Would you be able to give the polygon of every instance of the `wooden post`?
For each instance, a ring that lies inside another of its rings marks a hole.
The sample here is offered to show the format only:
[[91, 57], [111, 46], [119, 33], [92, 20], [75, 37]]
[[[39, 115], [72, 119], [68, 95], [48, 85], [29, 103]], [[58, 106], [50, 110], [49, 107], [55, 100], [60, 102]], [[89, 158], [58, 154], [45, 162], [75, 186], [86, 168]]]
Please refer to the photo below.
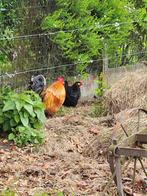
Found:
[[115, 168], [116, 173], [117, 185], [118, 192], [119, 196], [126, 196], [124, 194], [122, 181], [121, 168], [120, 157], [116, 157], [115, 160], [116, 167]]

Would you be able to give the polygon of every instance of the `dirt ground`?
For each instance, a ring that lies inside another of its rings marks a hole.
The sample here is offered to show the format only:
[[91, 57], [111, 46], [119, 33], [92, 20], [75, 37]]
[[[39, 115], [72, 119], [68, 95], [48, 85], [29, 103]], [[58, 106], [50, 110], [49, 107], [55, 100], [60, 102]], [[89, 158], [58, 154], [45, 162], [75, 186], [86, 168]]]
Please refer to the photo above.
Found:
[[[14, 146], [8, 145], [6, 140], [1, 140], [0, 145], [1, 150], [0, 151], [0, 191], [9, 188], [15, 191], [20, 195], [24, 196], [33, 195], [37, 192], [46, 192], [50, 195], [57, 195], [57, 191], [62, 191], [66, 195], [82, 195], [91, 196], [108, 195], [113, 196], [117, 195], [113, 181], [106, 187], [111, 177], [107, 156], [108, 148], [111, 143], [112, 138], [115, 136], [121, 138], [126, 137], [116, 121], [112, 119], [110, 120], [106, 120], [102, 118], [92, 117], [91, 112], [93, 109], [93, 105], [85, 103], [73, 109], [69, 108], [64, 113], [47, 120], [45, 128], [46, 136], [45, 144], [41, 146], [28, 146], [24, 148], [18, 148]], [[139, 195], [137, 192], [141, 195], [147, 195], [141, 183], [141, 179], [145, 177], [140, 165], [137, 163], [137, 170], [135, 196]], [[131, 177], [133, 173], [133, 163], [131, 163], [124, 172], [124, 179], [126, 187], [129, 189], [131, 182]], [[124, 125], [127, 129], [129, 123], [131, 128], [132, 120], [128, 121], [126, 120], [131, 113], [124, 115], [125, 120], [123, 119], [123, 114], [119, 114], [116, 119], [125, 121]], [[143, 160], [146, 168], [147, 168], [147, 164], [146, 160]], [[145, 122], [143, 125], [146, 126]]]

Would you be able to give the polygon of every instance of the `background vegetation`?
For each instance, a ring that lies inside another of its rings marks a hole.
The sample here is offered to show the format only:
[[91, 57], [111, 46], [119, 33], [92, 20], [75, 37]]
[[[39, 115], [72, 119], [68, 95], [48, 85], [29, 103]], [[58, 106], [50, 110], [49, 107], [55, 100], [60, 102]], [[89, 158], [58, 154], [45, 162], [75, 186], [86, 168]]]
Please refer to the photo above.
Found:
[[[76, 76], [93, 72], [97, 74], [101, 73], [104, 65], [112, 67], [126, 66], [147, 59], [147, 39], [146, 35], [147, 25], [147, 0], [113, 0], [109, 1], [101, 0], [78, 0], [74, 1], [70, 0], [35, 0], [31, 1], [17, 0], [12, 1], [8, 0], [4, 1], [0, 0], [0, 24], [1, 28], [0, 35], [0, 85], [5, 87], [8, 82], [16, 89], [21, 86], [26, 87], [27, 83], [26, 81], [30, 79], [31, 75], [41, 73], [48, 76], [50, 80], [54, 79], [57, 75], [62, 74], [73, 79]], [[36, 95], [30, 95], [27, 93], [21, 94], [9, 93], [5, 96], [2, 91], [1, 99], [0, 124], [5, 131], [12, 130], [8, 138], [13, 140], [20, 145], [30, 142], [42, 142], [42, 137], [41, 133], [36, 132], [36, 128], [40, 129], [42, 125], [38, 120], [43, 112], [43, 110]], [[101, 97], [107, 87], [101, 78], [98, 83], [97, 95]], [[99, 111], [103, 110], [103, 106], [100, 105]], [[37, 103], [40, 108], [36, 111]], [[21, 109], [17, 107], [21, 105]]]
[[146, 43], [147, 17], [146, 13], [147, 5], [147, 0], [113, 0], [109, 1], [101, 0], [96, 1], [94, 0], [79, 0], [75, 1], [69, 0], [53, 0], [49, 1], [45, 0], [21, 1], [15, 1], [6, 0], [4, 1], [0, 1], [0, 23], [1, 27], [0, 38], [0, 64], [1, 72], [4, 73], [7, 71], [11, 72], [32, 69], [51, 67], [58, 65], [73, 64], [70, 66], [60, 66], [60, 68], [49, 70], [50, 76], [54, 77], [55, 73], [62, 72], [72, 75], [87, 71], [101, 71], [105, 59], [108, 58], [110, 67], [120, 66], [134, 63], [146, 58], [146, 54], [147, 42]]

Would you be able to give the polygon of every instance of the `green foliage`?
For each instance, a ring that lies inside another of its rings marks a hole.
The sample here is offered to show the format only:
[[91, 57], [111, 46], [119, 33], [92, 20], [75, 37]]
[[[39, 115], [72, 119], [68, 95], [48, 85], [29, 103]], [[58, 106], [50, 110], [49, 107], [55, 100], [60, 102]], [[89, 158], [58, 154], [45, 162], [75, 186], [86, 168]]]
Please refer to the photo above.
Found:
[[11, 42], [6, 39], [8, 37], [12, 37], [15, 31], [16, 31], [16, 27], [18, 27], [19, 21], [20, 20], [18, 16], [17, 15], [18, 10], [16, 8], [17, 1], [15, 0], [13, 1], [7, 0], [3, 1], [0, 1], [0, 25], [1, 29], [0, 34], [0, 38], [2, 38], [0, 41], [0, 66], [2, 69], [2, 71], [9, 70], [9, 65], [8, 67], [6, 66], [11, 64], [10, 59], [12, 54], [11, 54], [13, 49], [11, 48], [14, 48], [14, 43], [13, 45], [14, 40], [12, 41]]
[[102, 97], [103, 96], [105, 91], [106, 91], [107, 88], [108, 90], [108, 86], [105, 80], [104, 74], [102, 73], [101, 73], [98, 80], [97, 79], [98, 88], [96, 90], [96, 94], [98, 97]]
[[[75, 1], [69, 0], [56, 0], [57, 8], [53, 13], [48, 15], [45, 19], [42, 24], [43, 29], [55, 32], [60, 30], [60, 32], [51, 35], [51, 40], [60, 47], [63, 53], [64, 58], [69, 59], [69, 60], [79, 64], [78, 68], [82, 71], [88, 65], [90, 60], [94, 58], [101, 58], [103, 54], [102, 52], [104, 48], [105, 49], [107, 54], [113, 54], [114, 50], [121, 54], [122, 52], [122, 45], [127, 39], [130, 32], [133, 28], [132, 22], [133, 18], [131, 18], [128, 8], [132, 6], [129, 2], [125, 0], [100, 1], [79, 0]], [[126, 25], [126, 21], [131, 23]], [[104, 47], [106, 44], [107, 48]]]
[[58, 191], [57, 196], [64, 196], [64, 193], [63, 192], [59, 192]]
[[[42, 56], [46, 54], [44, 54], [45, 48], [44, 44], [42, 37], [35, 37], [35, 39], [29, 39], [31, 38], [23, 39], [22, 38], [17, 39], [15, 38], [23, 35], [27, 35], [39, 33], [42, 31], [39, 23], [40, 23], [46, 12], [48, 12], [50, 2], [41, 0], [35, 1], [28, 1], [22, 0], [20, 1], [16, 0], [10, 1], [12, 0], [7, 0], [3, 1], [0, 1], [0, 29], [1, 27], [0, 34], [0, 66], [2, 73], [7, 71], [8, 73], [27, 68], [31, 69], [35, 65], [40, 67], [40, 63], [43, 67], [46, 62], [46, 58], [39, 59], [39, 55]], [[14, 66], [7, 66], [12, 65]], [[14, 69], [15, 66], [15, 71]]]
[[18, 194], [13, 191], [9, 189], [8, 189], [6, 190], [5, 190], [1, 192], [0, 193], [1, 196], [18, 196]]
[[8, 140], [13, 140], [16, 144], [20, 146], [25, 145], [28, 143], [37, 143], [39, 144], [43, 142], [44, 136], [43, 131], [41, 130], [45, 121], [44, 108], [43, 104], [39, 96], [33, 92], [29, 91], [24, 92], [18, 94], [14, 92], [7, 88], [8, 89], [3, 89], [3, 90], [0, 96], [0, 129], [9, 133]]
[[[144, 54], [147, 48], [146, 34], [147, 28], [147, 13], [146, 15], [147, 4], [147, 0], [113, 0], [107, 1], [101, 0], [64, 0], [44, 1], [40, 0], [36, 1], [30, 1], [4, 0], [0, 2], [0, 25], [1, 29], [0, 34], [0, 61], [1, 73], [6, 72], [10, 73], [16, 71], [25, 70], [35, 68], [48, 67], [48, 65], [54, 66], [63, 64], [63, 65], [72, 63], [76, 66], [64, 66], [56, 70], [56, 73], [53, 68], [49, 71], [53, 79], [58, 74], [64, 74], [72, 75], [77, 74], [77, 71], [82, 73], [88, 70], [86, 67], [90, 64], [93, 70], [98, 66], [99, 71], [101, 71], [104, 58], [108, 58], [108, 63], [109, 67], [128, 65], [138, 62], [140, 60], [146, 60], [147, 56], [147, 53]], [[34, 34], [33, 39], [29, 37], [16, 39], [17, 36], [21, 35], [31, 35]], [[45, 32], [54, 33], [47, 36], [35, 36], [35, 34], [41, 34]], [[143, 54], [131, 55], [131, 53], [141, 53]], [[97, 60], [92, 63], [91, 59]]]
[[98, 101], [92, 105], [92, 109], [91, 114], [92, 117], [100, 117], [108, 115], [107, 114], [107, 113], [104, 102], [103, 100], [100, 100]]
[[96, 90], [96, 95], [98, 96], [98, 100], [97, 102], [93, 104], [92, 108], [92, 112], [91, 113], [92, 117], [98, 117], [105, 116], [107, 113], [105, 106], [104, 99], [103, 101], [103, 96], [106, 90], [107, 88], [108, 90], [108, 86], [105, 79], [105, 76], [102, 72], [99, 76], [98, 81], [97, 79], [98, 88]]
[[70, 108], [62, 106], [58, 112], [57, 111], [56, 116], [64, 116], [70, 114], [71, 114], [71, 112], [72, 108], [68, 107]]

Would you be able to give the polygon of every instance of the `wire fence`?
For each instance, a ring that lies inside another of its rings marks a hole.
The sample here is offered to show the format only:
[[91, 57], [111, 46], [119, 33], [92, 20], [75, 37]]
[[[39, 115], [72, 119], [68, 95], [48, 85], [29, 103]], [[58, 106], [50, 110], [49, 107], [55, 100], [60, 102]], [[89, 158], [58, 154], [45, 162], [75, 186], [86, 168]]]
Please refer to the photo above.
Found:
[[[0, 80], [1, 82], [1, 86], [10, 85], [14, 88], [17, 89], [27, 89], [27, 86], [30, 79], [32, 75], [34, 75], [43, 74], [47, 79], [48, 83], [52, 82], [57, 76], [62, 75], [63, 75], [71, 80], [77, 79], [82, 77], [81, 72], [76, 69], [78, 65], [82, 64], [87, 63], [90, 65], [85, 72], [89, 74], [98, 75], [99, 71], [98, 66], [99, 68], [99, 63], [105, 62], [106, 59], [108, 61], [112, 59], [112, 57], [103, 58], [99, 59], [92, 59], [89, 61], [65, 64], [61, 64], [53, 66], [49, 66], [46, 62], [43, 67], [42, 63], [45, 58], [46, 57], [42, 55], [37, 59], [34, 60], [38, 62], [37, 63], [30, 67], [25, 65], [24, 61], [31, 63], [31, 59], [24, 57], [23, 56], [24, 60], [22, 59], [18, 60], [18, 62], [14, 62], [14, 64], [11, 69], [7, 70], [9, 71], [4, 72], [1, 70]], [[129, 54], [128, 56], [134, 57], [134, 56], [142, 54], [143, 56], [147, 54], [147, 50], [143, 52], [138, 52]], [[118, 76], [117, 71], [119, 67], [117, 67], [117, 65], [111, 70], [117, 74]], [[133, 68], [137, 69], [136, 64], [134, 64], [128, 67]], [[111, 67], [110, 69], [106, 68], [107, 69], [103, 70], [105, 73], [110, 72]], [[40, 57], [41, 59], [40, 63], [39, 61]], [[23, 62], [24, 64], [20, 64], [20, 62], [22, 63]], [[94, 69], [94, 64], [96, 65]]]
[[[80, 61], [76, 63], [64, 64], [54, 66], [50, 67], [37, 68], [35, 66], [35, 69], [30, 69], [22, 71], [18, 71], [14, 70], [14, 72], [6, 72], [1, 75], [0, 76], [2, 78], [8, 77], [11, 78], [17, 76], [15, 75], [20, 75], [30, 73], [34, 74], [32, 73], [35, 72], [42, 72], [46, 71], [45, 72], [49, 70], [53, 70], [55, 69], [67, 67], [69, 68], [71, 66], [75, 66], [75, 65], [88, 63], [101, 62], [103, 59], [103, 61], [107, 60], [111, 60], [112, 58], [113, 57], [108, 57], [95, 60], [97, 59], [93, 59], [86, 61]], [[147, 53], [147, 51], [143, 51], [145, 52], [138, 52], [129, 54], [126, 56], [134, 56], [139, 54], [143, 54], [143, 55]], [[127, 55], [123, 55], [121, 56], [125, 56]], [[43, 55], [42, 57], [44, 57]]]
[[[120, 57], [116, 51], [111, 50], [111, 54], [106, 54], [105, 47], [101, 57], [96, 58], [85, 61], [81, 61], [73, 62], [64, 58], [62, 54], [58, 54], [58, 47], [51, 42], [50, 36], [63, 32], [65, 33], [78, 31], [83, 30], [87, 30], [86, 28], [82, 28], [68, 29], [55, 31], [43, 32], [40, 27], [42, 19], [50, 12], [51, 8], [47, 1], [41, 1], [43, 2], [47, 2], [42, 5], [40, 4], [34, 5], [28, 1], [28, 5], [22, 6], [20, 2], [21, 7], [15, 8], [16, 12], [15, 14], [19, 17], [18, 19], [13, 21], [9, 18], [5, 18], [4, 23], [0, 24], [3, 28], [4, 26], [5, 32], [0, 33], [0, 57], [5, 55], [6, 62], [0, 62], [0, 85], [1, 87], [5, 86], [9, 84], [14, 88], [19, 90], [22, 89], [26, 89], [29, 81], [32, 75], [43, 74], [47, 79], [49, 84], [53, 80], [59, 75], [63, 75], [67, 78], [73, 79], [76, 78], [80, 78], [83, 73], [96, 75], [102, 71], [102, 69], [106, 71], [107, 67], [113, 67], [117, 68], [120, 65], [118, 61]], [[121, 58], [125, 57], [127, 59], [126, 64], [132, 65], [139, 61], [147, 59], [147, 48], [143, 48], [145, 49], [140, 51], [136, 50], [123, 54], [121, 54]], [[117, 22], [105, 25], [95, 24], [95, 26], [89, 26], [88, 29], [104, 29], [108, 27], [114, 28], [114, 29], [126, 24], [134, 23], [139, 21], [133, 21], [129, 22]], [[12, 33], [7, 30], [7, 25], [10, 25], [14, 23], [19, 28], [18, 32]], [[81, 71], [78, 67], [83, 64], [87, 64], [85, 69]], [[30, 29], [26, 27], [29, 22]], [[114, 40], [115, 43], [118, 40]], [[24, 26], [24, 28], [20, 28]]]
[[88, 28], [86, 27], [85, 29], [84, 27], [82, 28], [69, 29], [65, 30], [60, 30], [52, 32], [44, 33], [31, 34], [25, 35], [14, 36], [8, 37], [2, 36], [1, 35], [0, 40], [7, 40], [20, 39], [24, 39], [22, 38], [26, 39], [32, 37], [38, 37], [36, 36], [40, 37], [43, 36], [52, 35], [64, 32], [64, 33], [73, 32], [81, 30], [99, 29], [104, 29], [106, 27], [116, 28], [122, 25], [126, 24], [130, 25], [129, 24], [137, 22], [147, 22], [147, 21], [143, 20], [141, 21], [137, 20], [139, 21], [122, 22], [117, 22], [104, 25], [98, 24], [100, 23], [96, 24], [94, 25], [96, 26], [91, 26]]

